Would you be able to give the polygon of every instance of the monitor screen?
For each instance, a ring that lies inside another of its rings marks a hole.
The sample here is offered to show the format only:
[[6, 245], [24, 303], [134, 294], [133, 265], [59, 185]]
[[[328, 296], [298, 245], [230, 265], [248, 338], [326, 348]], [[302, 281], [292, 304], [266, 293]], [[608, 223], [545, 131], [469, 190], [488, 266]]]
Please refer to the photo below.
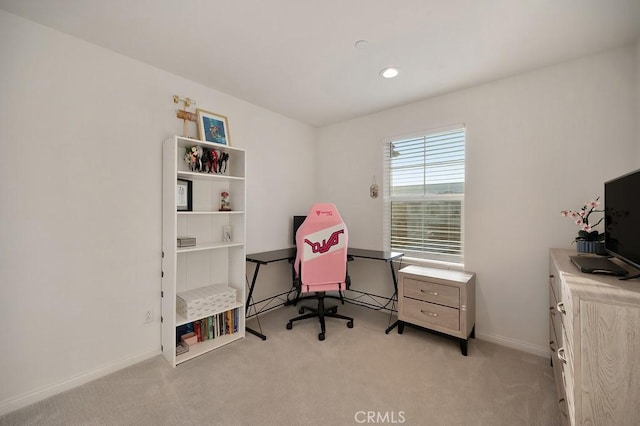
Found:
[[605, 197], [605, 247], [608, 253], [640, 269], [640, 170], [636, 171], [606, 182], [604, 191]]
[[295, 247], [296, 243], [296, 233], [301, 224], [303, 223], [306, 218], [306, 216], [293, 216], [293, 229], [292, 242]]

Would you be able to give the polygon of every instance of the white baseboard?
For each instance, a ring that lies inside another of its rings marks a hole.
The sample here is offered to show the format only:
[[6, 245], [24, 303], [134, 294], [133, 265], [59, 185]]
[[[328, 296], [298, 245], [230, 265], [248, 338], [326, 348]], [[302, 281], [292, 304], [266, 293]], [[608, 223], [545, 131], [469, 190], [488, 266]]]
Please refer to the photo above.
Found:
[[0, 402], [0, 416], [40, 401], [62, 392], [92, 381], [137, 363], [161, 354], [160, 348], [147, 350], [112, 363], [106, 364], [94, 370], [86, 372], [70, 379], [59, 382]]
[[550, 351], [549, 347], [542, 347], [526, 342], [502, 336], [485, 333], [480, 333], [476, 331], [476, 337], [479, 339], [491, 342], [503, 346], [518, 350], [535, 355], [547, 358], [550, 358]]

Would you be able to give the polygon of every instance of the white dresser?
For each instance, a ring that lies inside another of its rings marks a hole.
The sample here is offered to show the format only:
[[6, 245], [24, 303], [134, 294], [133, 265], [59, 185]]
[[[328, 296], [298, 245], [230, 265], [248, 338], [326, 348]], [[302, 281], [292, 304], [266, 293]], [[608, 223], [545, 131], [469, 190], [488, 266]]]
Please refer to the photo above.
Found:
[[467, 354], [467, 343], [469, 337], [475, 337], [475, 273], [447, 270], [417, 266], [412, 265], [399, 270], [398, 301], [398, 333], [402, 334], [405, 323], [412, 324], [458, 338], [463, 356]]
[[550, 249], [550, 285], [549, 289], [550, 335], [550, 346], [560, 408], [564, 424], [577, 425], [640, 425], [640, 279], [622, 281], [615, 277], [582, 273], [571, 263], [570, 256], [577, 254], [574, 250]]

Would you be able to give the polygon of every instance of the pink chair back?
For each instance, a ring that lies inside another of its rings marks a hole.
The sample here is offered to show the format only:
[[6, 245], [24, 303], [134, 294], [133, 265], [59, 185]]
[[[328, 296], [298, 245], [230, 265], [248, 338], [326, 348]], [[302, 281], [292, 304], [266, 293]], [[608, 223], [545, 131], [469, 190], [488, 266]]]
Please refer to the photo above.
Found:
[[301, 278], [302, 292], [341, 290], [345, 289], [348, 237], [348, 232], [347, 228], [334, 204], [330, 203], [316, 203], [310, 209], [305, 220], [296, 232], [297, 254], [295, 264], [296, 275]]

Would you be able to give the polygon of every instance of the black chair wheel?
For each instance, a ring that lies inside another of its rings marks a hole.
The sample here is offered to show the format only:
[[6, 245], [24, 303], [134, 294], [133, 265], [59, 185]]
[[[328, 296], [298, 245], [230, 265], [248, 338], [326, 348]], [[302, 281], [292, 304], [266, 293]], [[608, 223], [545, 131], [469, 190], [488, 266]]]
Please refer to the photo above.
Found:
[[304, 312], [304, 307], [300, 307], [298, 311], [299, 314], [303, 314]]
[[286, 328], [289, 330], [293, 329], [292, 328], [292, 324], [290, 321], [288, 324], [287, 322]]
[[353, 321], [348, 321], [347, 323], [347, 327], [349, 328], [353, 328]]
[[320, 341], [324, 341], [325, 339], [325, 334], [323, 333], [319, 333], [318, 338]]

